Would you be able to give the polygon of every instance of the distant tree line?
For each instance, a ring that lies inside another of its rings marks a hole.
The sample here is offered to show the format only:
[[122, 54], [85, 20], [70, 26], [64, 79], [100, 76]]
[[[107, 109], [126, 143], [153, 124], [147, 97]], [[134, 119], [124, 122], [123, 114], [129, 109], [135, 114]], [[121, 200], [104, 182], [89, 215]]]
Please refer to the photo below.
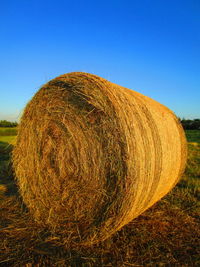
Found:
[[195, 119], [191, 120], [187, 119], [180, 119], [181, 122], [184, 129], [187, 130], [200, 130], [200, 119]]
[[0, 120], [0, 127], [15, 127], [19, 124], [16, 122], [12, 122], [5, 120]]
[[[190, 120], [191, 119], [186, 119], [182, 118], [184, 119], [180, 119], [180, 123], [181, 122], [184, 129], [187, 130], [200, 130], [200, 119], [196, 119]], [[18, 123], [16, 122], [12, 122], [5, 120], [0, 120], [0, 127], [14, 127], [18, 126]]]

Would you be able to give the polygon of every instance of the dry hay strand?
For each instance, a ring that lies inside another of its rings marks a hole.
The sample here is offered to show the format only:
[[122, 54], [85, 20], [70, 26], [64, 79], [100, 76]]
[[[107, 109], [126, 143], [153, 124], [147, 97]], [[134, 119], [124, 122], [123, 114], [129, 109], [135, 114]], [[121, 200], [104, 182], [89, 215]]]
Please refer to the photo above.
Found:
[[78, 72], [74, 72], [57, 77], [46, 84], [39, 90], [27, 105], [22, 116], [18, 132], [17, 142], [13, 152], [13, 163], [17, 180], [23, 200], [36, 220], [48, 227], [56, 233], [61, 233], [65, 243], [71, 246], [87, 246], [103, 241], [143, 212], [170, 191], [178, 181], [185, 167], [187, 153], [185, 136], [182, 128], [177, 118], [169, 109], [157, 102], [137, 92], [117, 85], [95, 75]]

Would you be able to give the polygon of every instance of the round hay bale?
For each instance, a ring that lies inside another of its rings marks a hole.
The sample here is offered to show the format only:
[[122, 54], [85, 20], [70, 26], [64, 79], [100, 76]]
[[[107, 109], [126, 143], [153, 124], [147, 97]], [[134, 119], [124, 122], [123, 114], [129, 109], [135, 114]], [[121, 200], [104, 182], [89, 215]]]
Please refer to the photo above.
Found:
[[61, 75], [50, 81], [41, 88], [27, 105], [22, 116], [18, 132], [17, 142], [13, 152], [13, 163], [20, 191], [24, 201], [36, 220], [56, 232], [61, 233], [66, 243], [72, 245], [91, 245], [104, 240], [143, 212], [170, 191], [178, 181], [184, 169], [186, 161], [186, 142], [183, 130], [177, 118], [169, 109], [155, 101], [141, 94], [117, 85], [95, 75], [78, 72]]

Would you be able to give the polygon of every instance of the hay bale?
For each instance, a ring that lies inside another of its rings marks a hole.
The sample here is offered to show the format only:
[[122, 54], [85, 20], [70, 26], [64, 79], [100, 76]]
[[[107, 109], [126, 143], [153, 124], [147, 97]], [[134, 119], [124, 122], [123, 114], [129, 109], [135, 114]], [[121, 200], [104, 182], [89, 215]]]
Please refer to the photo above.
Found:
[[106, 239], [143, 212], [170, 191], [178, 181], [184, 169], [186, 158], [186, 142], [183, 130], [178, 120], [170, 110], [157, 102], [137, 92], [124, 88], [92, 74], [78, 72], [63, 75], [52, 80], [43, 86], [27, 105], [22, 116], [18, 132], [17, 143], [13, 152], [13, 163], [21, 194], [25, 203], [37, 221], [49, 227], [53, 231], [61, 233], [66, 243], [72, 245], [90, 245]]

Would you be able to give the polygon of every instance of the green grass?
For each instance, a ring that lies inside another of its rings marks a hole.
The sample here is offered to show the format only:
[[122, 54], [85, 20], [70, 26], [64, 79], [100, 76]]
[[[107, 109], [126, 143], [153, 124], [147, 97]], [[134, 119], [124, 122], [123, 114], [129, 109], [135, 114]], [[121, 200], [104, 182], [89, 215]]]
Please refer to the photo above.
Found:
[[15, 142], [16, 136], [0, 136], [0, 142], [5, 142], [6, 143], [13, 144]]
[[0, 127], [0, 136], [13, 136], [17, 134], [17, 128], [15, 127]]
[[200, 130], [186, 130], [186, 137], [188, 142], [195, 142], [200, 143]]
[[[186, 134], [189, 142], [188, 147], [188, 163], [184, 174], [181, 180], [178, 184], [170, 193], [140, 216], [124, 227], [111, 238], [91, 248], [75, 250], [69, 250], [61, 243], [56, 235], [50, 233], [41, 226], [36, 224], [24, 206], [15, 185], [9, 163], [9, 154], [11, 150], [13, 142], [13, 137], [0, 137], [0, 150], [4, 151], [4, 158], [0, 157], [0, 248], [0, 266], [71, 266], [75, 267], [82, 266], [88, 267], [109, 266], [121, 267], [132, 266], [200, 266], [200, 155], [200, 146], [199, 131], [187, 131]], [[7, 145], [11, 142], [11, 146]]]

